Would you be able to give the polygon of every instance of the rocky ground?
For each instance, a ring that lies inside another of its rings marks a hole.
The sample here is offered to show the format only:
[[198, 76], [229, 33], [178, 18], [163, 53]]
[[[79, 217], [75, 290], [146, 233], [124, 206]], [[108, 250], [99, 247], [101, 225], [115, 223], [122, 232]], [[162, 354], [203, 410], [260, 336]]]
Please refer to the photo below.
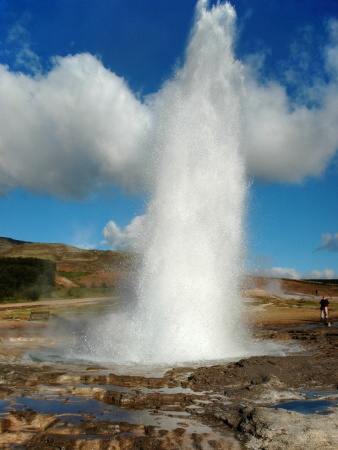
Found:
[[272, 297], [269, 303], [255, 302], [250, 305], [253, 334], [263, 342], [272, 342], [289, 346], [293, 351], [282, 356], [275, 354], [256, 356], [224, 364], [194, 367], [180, 367], [135, 373], [119, 368], [48, 361], [26, 356], [40, 349], [47, 351], [56, 344], [58, 323], [52, 316], [48, 322], [31, 322], [23, 320], [0, 320], [1, 343], [0, 356], [0, 449], [144, 449], [244, 449], [288, 450], [336, 449], [338, 444], [338, 311], [333, 310], [329, 325], [319, 321], [319, 310]]

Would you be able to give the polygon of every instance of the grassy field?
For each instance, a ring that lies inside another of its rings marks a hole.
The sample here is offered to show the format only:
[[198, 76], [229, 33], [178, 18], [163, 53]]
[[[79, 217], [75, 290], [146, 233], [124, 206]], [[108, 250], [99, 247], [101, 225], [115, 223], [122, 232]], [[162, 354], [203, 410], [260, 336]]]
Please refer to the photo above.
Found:
[[28, 321], [30, 317], [31, 312], [50, 311], [51, 317], [55, 316], [71, 318], [75, 317], [78, 318], [103, 315], [115, 308], [119, 301], [117, 297], [109, 297], [102, 297], [102, 301], [98, 302], [94, 302], [82, 303], [80, 298], [79, 302], [70, 301], [69, 304], [62, 302], [62, 304], [55, 299], [44, 299], [49, 301], [48, 305], [36, 303], [35, 304], [30, 303], [25, 306], [21, 305], [16, 307], [14, 303], [5, 308], [0, 310], [0, 320], [11, 320]]
[[[116, 292], [114, 288], [101, 287], [95, 288], [88, 288], [83, 287], [79, 288], [69, 288], [59, 289], [54, 291], [50, 298], [60, 299], [75, 298], [81, 298], [102, 297], [108, 297], [115, 294]], [[39, 299], [43, 301], [43, 298]]]

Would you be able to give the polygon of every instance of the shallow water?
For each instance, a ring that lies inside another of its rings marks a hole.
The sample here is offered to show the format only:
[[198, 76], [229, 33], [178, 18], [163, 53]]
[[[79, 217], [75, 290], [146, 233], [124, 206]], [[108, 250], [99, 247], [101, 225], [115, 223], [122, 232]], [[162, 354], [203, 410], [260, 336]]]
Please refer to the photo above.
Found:
[[271, 408], [279, 408], [304, 414], [324, 414], [329, 412], [333, 408], [338, 407], [338, 398], [331, 398], [334, 397], [338, 397], [337, 391], [302, 391], [301, 393], [307, 397], [303, 400], [300, 400], [287, 402], [277, 405], [272, 406]]
[[22, 411], [33, 410], [41, 414], [55, 414], [60, 416], [69, 423], [77, 423], [89, 417], [91, 421], [100, 420], [98, 421], [125, 422], [132, 424], [150, 425], [170, 430], [174, 430], [179, 426], [186, 429], [189, 433], [210, 433], [213, 431], [208, 427], [191, 419], [189, 413], [173, 411], [157, 412], [150, 410], [133, 410], [121, 408], [92, 399], [86, 400], [82, 398], [70, 396], [64, 396], [60, 397], [48, 395], [43, 398], [27, 397], [14, 398], [12, 397], [5, 401], [0, 401], [0, 414], [5, 414], [11, 411]]

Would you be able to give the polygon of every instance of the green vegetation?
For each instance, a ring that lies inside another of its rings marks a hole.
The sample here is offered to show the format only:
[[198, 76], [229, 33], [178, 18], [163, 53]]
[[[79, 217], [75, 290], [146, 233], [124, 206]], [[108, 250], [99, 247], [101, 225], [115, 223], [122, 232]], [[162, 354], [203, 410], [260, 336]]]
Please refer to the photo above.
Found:
[[49, 261], [36, 258], [12, 258], [0, 257], [0, 301], [25, 299], [33, 301], [38, 300], [41, 295], [49, 295], [54, 286], [55, 274], [55, 263]]
[[[91, 317], [96, 317], [105, 315], [110, 311], [115, 308], [118, 303], [118, 298], [108, 298], [106, 295], [106, 301], [92, 303], [78, 304], [59, 304], [56, 300], [55, 304], [51, 304], [47, 307], [43, 307], [44, 310], [48, 309], [50, 312], [52, 317], [79, 318], [86, 320]], [[40, 308], [14, 307], [4, 309], [0, 309], [0, 320], [29, 320], [31, 312], [36, 312], [40, 311]]]
[[78, 277], [90, 275], [93, 272], [87, 272], [81, 271], [83, 272], [78, 271], [70, 272], [61, 271], [57, 271], [57, 275], [68, 279], [71, 281], [74, 281]]
[[109, 288], [105, 287], [89, 288], [69, 288], [59, 289], [52, 294], [51, 297], [56, 298], [64, 299], [71, 298], [78, 298], [105, 297], [109, 297], [115, 294], [114, 288], [110, 287]]
[[0, 311], [0, 319], [3, 320], [10, 320], [8, 319], [15, 320], [28, 320], [30, 316], [31, 310], [25, 309], [20, 309], [14, 309], [7, 311]]

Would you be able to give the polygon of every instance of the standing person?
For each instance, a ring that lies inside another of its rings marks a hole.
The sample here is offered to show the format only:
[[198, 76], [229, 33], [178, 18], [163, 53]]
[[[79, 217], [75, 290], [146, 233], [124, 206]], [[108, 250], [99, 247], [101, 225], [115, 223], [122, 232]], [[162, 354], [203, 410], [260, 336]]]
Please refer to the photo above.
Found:
[[321, 321], [322, 319], [326, 321], [328, 318], [328, 314], [329, 301], [327, 297], [323, 296], [321, 300], [320, 301]]

